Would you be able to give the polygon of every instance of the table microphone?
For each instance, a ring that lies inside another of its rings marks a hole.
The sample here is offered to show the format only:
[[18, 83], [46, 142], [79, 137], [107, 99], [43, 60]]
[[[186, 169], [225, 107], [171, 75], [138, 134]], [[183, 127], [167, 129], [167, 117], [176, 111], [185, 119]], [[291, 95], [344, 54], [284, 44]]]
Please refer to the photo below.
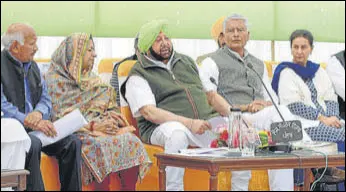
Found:
[[252, 71], [256, 72], [255, 73], [259, 78], [266, 91], [270, 98], [272, 102], [276, 109], [276, 110], [279, 114], [282, 120], [285, 122], [285, 120], [282, 115], [273, 99], [265, 84], [260, 76], [255, 69], [254, 69], [252, 64], [251, 63], [247, 63], [248, 69], [249, 67]]

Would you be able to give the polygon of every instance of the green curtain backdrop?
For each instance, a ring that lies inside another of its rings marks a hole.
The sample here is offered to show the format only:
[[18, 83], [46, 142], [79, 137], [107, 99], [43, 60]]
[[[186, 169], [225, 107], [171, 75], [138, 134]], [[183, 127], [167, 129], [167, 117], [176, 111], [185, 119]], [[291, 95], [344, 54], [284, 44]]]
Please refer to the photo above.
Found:
[[3, 33], [10, 24], [16, 22], [22, 22], [30, 24], [36, 29], [38, 35], [47, 36], [65, 36], [73, 32], [91, 32], [94, 36], [101, 37], [134, 37], [142, 24], [153, 19], [166, 18], [169, 22], [173, 38], [183, 38], [210, 39], [210, 28], [214, 21], [223, 15], [229, 15], [233, 13], [238, 13], [246, 16], [249, 20], [250, 25], [251, 39], [260, 40], [287, 40], [290, 34], [293, 30], [303, 28], [311, 31], [317, 41], [330, 42], [345, 42], [345, 2], [276, 2], [272, 1], [262, 2], [239, 2], [235, 1], [229, 2], [214, 1], [206, 2], [191, 2], [187, 1], [175, 2], [166, 1], [154, 2], [124, 2], [120, 1], [114, 2], [95, 2], [97, 1], [79, 2], [70, 1], [64, 2], [39, 2], [35, 1], [23, 2], [17, 2], [1, 1], [1, 33]]

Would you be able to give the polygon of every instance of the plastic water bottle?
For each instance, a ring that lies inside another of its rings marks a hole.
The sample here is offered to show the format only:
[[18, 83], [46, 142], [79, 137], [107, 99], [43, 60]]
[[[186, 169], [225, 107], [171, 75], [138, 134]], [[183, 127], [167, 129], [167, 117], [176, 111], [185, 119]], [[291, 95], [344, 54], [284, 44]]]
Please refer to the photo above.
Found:
[[241, 120], [241, 110], [237, 108], [231, 108], [231, 112], [228, 117], [229, 118], [229, 122], [228, 133], [229, 133], [228, 146], [229, 151], [233, 150], [237, 151], [241, 151], [241, 142], [240, 142], [242, 137], [241, 136], [240, 126]]
[[242, 117], [242, 113], [240, 109], [235, 108], [231, 108], [231, 112], [229, 115], [229, 125], [228, 129], [229, 133], [229, 140], [228, 147], [229, 151], [236, 152], [240, 152], [242, 157], [243, 156], [255, 156], [255, 149], [258, 144], [259, 137], [258, 136], [256, 130], [245, 122]]

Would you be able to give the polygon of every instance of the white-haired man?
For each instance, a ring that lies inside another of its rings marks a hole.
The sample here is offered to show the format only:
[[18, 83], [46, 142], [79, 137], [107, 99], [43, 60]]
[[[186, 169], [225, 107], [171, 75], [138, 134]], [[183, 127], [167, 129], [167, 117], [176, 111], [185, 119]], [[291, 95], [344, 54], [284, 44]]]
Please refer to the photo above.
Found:
[[[273, 106], [268, 94], [265, 92], [260, 79], [248, 66], [251, 64], [255, 70], [259, 73], [274, 98], [274, 102], [277, 102], [277, 98], [270, 85], [266, 69], [263, 62], [248, 52], [244, 47], [249, 39], [248, 22], [246, 18], [238, 14], [234, 14], [226, 18], [223, 23], [223, 30], [225, 45], [221, 48], [212, 54], [202, 62], [199, 68], [200, 76], [204, 88], [207, 93], [207, 97], [209, 102], [217, 112], [224, 116], [228, 115], [231, 107], [235, 107], [239, 108], [244, 112], [249, 112], [242, 115], [253, 124], [256, 128], [268, 130], [272, 122], [281, 121], [280, 117]], [[293, 191], [293, 170], [288, 169], [286, 170], [268, 170], [269, 175], [270, 189], [275, 191], [280, 190], [289, 191]], [[287, 107], [281, 106], [279, 108], [286, 120], [292, 120], [293, 118]]]
[[[35, 30], [26, 24], [16, 23], [9, 26], [2, 39], [4, 49], [1, 53], [1, 109], [4, 113], [4, 117], [17, 119], [24, 127], [26, 131], [29, 132], [34, 130], [43, 132], [47, 136], [53, 137], [57, 134], [53, 124], [50, 120], [50, 114], [52, 106], [50, 97], [47, 90], [47, 86], [37, 65], [33, 60], [35, 54], [38, 49], [36, 44], [37, 38]], [[27, 190], [32, 191], [40, 191], [44, 190], [44, 185], [40, 169], [41, 150], [51, 156], [55, 156], [59, 162], [59, 172], [61, 184], [61, 190], [81, 190], [81, 142], [75, 135], [70, 135], [59, 141], [50, 145], [43, 147], [41, 141], [33, 135], [29, 134], [31, 145], [30, 149], [26, 157], [25, 168], [29, 170], [30, 174], [27, 178]]]

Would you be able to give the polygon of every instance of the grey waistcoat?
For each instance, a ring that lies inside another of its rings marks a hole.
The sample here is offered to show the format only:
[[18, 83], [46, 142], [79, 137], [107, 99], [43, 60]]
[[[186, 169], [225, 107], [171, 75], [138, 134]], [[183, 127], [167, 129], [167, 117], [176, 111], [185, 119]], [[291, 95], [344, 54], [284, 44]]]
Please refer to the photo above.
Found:
[[344, 68], [345, 68], [345, 51], [342, 51], [336, 54], [335, 55], [336, 57]]
[[257, 99], [263, 99], [263, 94], [262, 85], [258, 76], [250, 69], [246, 67], [247, 63], [251, 63], [253, 67], [259, 74], [262, 79], [264, 70], [264, 66], [263, 62], [252, 55], [248, 54], [241, 60], [240, 56], [230, 52], [230, 49], [225, 46], [212, 54], [210, 57], [213, 59], [217, 66], [219, 71], [219, 75], [217, 92], [223, 96], [227, 100], [233, 104], [248, 104]]

